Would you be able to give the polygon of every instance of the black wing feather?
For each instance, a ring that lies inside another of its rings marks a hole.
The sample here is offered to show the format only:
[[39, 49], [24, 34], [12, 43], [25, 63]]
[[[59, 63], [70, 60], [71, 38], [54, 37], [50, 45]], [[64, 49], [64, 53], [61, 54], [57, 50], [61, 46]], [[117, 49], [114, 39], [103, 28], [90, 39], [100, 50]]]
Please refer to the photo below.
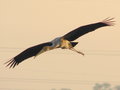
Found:
[[95, 30], [101, 27], [108, 26], [110, 26], [114, 24], [112, 22], [114, 21], [111, 21], [113, 18], [109, 19], [105, 19], [104, 21], [96, 23], [83, 26], [79, 27], [72, 31], [63, 36], [63, 38], [67, 40], [72, 41], [87, 33]]
[[49, 46], [53, 44], [51, 42], [47, 42], [47, 43], [40, 44], [29, 48], [25, 50], [13, 58], [4, 64], [8, 63], [7, 64], [7, 66], [11, 67], [9, 68], [13, 67], [13, 68], [20, 63], [26, 59], [31, 57], [34, 56], [41, 51], [44, 46]]

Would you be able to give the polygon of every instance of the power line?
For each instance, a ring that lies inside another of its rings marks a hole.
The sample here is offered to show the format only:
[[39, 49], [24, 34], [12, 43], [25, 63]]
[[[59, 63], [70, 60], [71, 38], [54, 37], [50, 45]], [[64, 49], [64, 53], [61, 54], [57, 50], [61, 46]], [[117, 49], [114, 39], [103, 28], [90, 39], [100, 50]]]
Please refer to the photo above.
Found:
[[[120, 50], [89, 50], [85, 49], [87, 50], [80, 50], [86, 53], [86, 55], [95, 55], [98, 56], [96, 55], [107, 56], [120, 56]], [[7, 53], [13, 53], [17, 52], [18, 53], [24, 50], [25, 50], [25, 48], [13, 47], [0, 47], [0, 52], [4, 53], [2, 52]], [[74, 54], [71, 52], [66, 53], [69, 55], [70, 54]], [[47, 54], [59, 54], [57, 53], [52, 53], [54, 52], [50, 53]], [[65, 54], [65, 52], [60, 53], [62, 52], [59, 53], [60, 54]]]
[[10, 78], [4, 77], [0, 77], [0, 82], [6, 81], [9, 82], [27, 82], [31, 83], [29, 82], [34, 83], [49, 83], [62, 84], [80, 84], [89, 85], [93, 84], [98, 83], [110, 82], [115, 84], [120, 83], [120, 81], [96, 81], [98, 80], [94, 81], [80, 80], [68, 80], [54, 79], [38, 79], [24, 78]]
[[[114, 49], [110, 50], [103, 50], [96, 49], [92, 50], [86, 50], [84, 51], [93, 52], [104, 52], [102, 51], [107, 52], [120, 52], [120, 50], [119, 49], [115, 50]], [[0, 47], [0, 49], [1, 49], [5, 50], [3, 49], [7, 50], [5, 49], [10, 50], [11, 49], [12, 50], [21, 49], [25, 49], [27, 48], [19, 47]]]

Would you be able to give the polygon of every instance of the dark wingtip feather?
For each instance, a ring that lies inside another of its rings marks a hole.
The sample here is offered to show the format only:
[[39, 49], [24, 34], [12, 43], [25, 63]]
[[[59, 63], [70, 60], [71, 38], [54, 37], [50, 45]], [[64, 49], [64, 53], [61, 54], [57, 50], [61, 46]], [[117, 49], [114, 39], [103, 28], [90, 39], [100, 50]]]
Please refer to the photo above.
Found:
[[116, 24], [113, 22], [116, 22], [112, 20], [115, 18], [109, 18], [109, 17], [105, 19], [101, 22], [107, 25], [105, 26], [112, 26]]
[[5, 64], [7, 64], [6, 67], [13, 68], [17, 65], [20, 64], [16, 62], [14, 58], [12, 58], [12, 59], [4, 63]]

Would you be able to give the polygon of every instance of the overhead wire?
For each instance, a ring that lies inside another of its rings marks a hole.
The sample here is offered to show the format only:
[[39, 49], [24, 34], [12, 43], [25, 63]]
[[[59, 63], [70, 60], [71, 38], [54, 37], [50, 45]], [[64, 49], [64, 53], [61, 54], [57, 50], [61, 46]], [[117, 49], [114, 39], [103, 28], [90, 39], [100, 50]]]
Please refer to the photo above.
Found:
[[[83, 50], [86, 54], [87, 55], [96, 55], [109, 56], [120, 56], [120, 50], [86, 50], [88, 49], [84, 50], [83, 48], [82, 52]], [[20, 51], [25, 50], [25, 48], [13, 47], [0, 47], [0, 53], [3, 52], [9, 53], [22, 52]], [[61, 53], [61, 52], [58, 54], [66, 54], [64, 52]], [[47, 53], [50, 54], [56, 54], [58, 53]], [[70, 52], [68, 53], [67, 54], [73, 54]]]
[[37, 79], [33, 78], [35, 79], [31, 78], [12, 78], [4, 77], [0, 77], [0, 82], [6, 81], [9, 82], [24, 82], [29, 83], [27, 82], [32, 83], [49, 83], [62, 84], [78, 84], [85, 85], [89, 85], [97, 83], [104, 83], [109, 82], [113, 84], [120, 84], [120, 81], [109, 81], [95, 80], [91, 81], [93, 80], [87, 81], [89, 80], [72, 80], [68, 79], [70, 80], [55, 79], [38, 79], [40, 78]]

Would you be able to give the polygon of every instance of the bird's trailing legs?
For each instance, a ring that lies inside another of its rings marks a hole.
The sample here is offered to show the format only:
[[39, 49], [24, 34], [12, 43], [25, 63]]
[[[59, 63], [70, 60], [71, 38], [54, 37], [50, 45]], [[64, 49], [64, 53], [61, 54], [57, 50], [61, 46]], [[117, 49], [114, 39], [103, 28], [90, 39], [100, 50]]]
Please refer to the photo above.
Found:
[[74, 48], [70, 48], [70, 50], [74, 51], [84, 56], [84, 53], [79, 51]]

